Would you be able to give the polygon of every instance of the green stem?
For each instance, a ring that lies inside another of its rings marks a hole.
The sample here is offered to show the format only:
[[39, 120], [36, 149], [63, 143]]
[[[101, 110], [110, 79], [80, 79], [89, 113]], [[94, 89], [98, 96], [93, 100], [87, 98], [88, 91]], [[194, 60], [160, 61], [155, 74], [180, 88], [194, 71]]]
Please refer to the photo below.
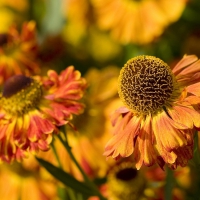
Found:
[[166, 178], [166, 183], [164, 193], [164, 199], [167, 200], [172, 200], [172, 190], [174, 186], [174, 181], [173, 170], [172, 170], [169, 168], [167, 168], [167, 169], [166, 173], [167, 171]]
[[96, 194], [100, 199], [101, 200], [106, 200], [99, 191], [96, 186], [88, 177], [77, 161], [73, 154], [71, 150], [71, 148], [68, 143], [67, 140], [63, 140], [63, 137], [62, 139], [61, 134], [58, 134], [57, 136], [69, 154], [72, 160], [75, 164], [81, 173], [84, 179], [85, 183], [89, 185], [94, 191]]
[[56, 150], [54, 143], [54, 140], [51, 144], [52, 148], [52, 150], [57, 161], [60, 168], [62, 169], [62, 165]]

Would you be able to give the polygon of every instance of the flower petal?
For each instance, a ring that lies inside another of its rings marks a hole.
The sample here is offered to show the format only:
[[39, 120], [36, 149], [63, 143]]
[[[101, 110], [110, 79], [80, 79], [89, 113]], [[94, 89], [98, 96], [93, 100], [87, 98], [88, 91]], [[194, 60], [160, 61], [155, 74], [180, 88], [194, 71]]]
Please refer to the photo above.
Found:
[[151, 126], [151, 117], [149, 114], [146, 119], [143, 126], [141, 126], [141, 129], [138, 135], [135, 143], [134, 156], [136, 164], [136, 168], [139, 169], [140, 169], [143, 163], [147, 166], [150, 166], [154, 164], [156, 159], [156, 153], [154, 149], [153, 142], [153, 138]]
[[173, 125], [173, 121], [169, 118], [165, 112], [161, 112], [163, 113], [159, 113], [159, 115], [154, 116], [152, 120], [152, 126], [155, 137], [156, 143], [155, 147], [157, 150], [159, 155], [164, 159], [165, 163], [169, 163], [170, 164], [174, 163], [177, 157], [177, 156], [172, 150], [185, 145], [187, 144], [187, 141], [186, 140], [179, 130], [176, 129]]
[[198, 60], [198, 57], [194, 55], [191, 55], [187, 56], [187, 55], [183, 57], [176, 65], [172, 70], [172, 71], [176, 76], [180, 71], [193, 63]]
[[174, 106], [173, 109], [169, 109], [168, 111], [173, 120], [178, 123], [183, 124], [189, 128], [189, 129], [193, 129], [194, 127], [194, 126], [199, 128], [200, 126], [200, 114], [191, 107], [181, 106], [182, 105], [178, 106]]
[[188, 164], [188, 160], [192, 159], [193, 155], [193, 145], [190, 146], [182, 147], [175, 150], [173, 151], [176, 153], [177, 157], [176, 161], [173, 165], [172, 163], [172, 169], [176, 169], [178, 165], [179, 166], [184, 167]]
[[195, 95], [200, 97], [200, 82], [193, 84], [187, 87], [186, 88], [187, 92]]
[[193, 63], [190, 65], [189, 65], [181, 71], [178, 75], [178, 76], [181, 75], [183, 76], [189, 74], [194, 74], [200, 71], [200, 60], [198, 60], [198, 61]]
[[139, 129], [140, 123], [140, 118], [133, 116], [124, 129], [119, 132], [116, 133], [109, 141], [106, 145], [104, 155], [109, 156], [113, 156], [111, 157], [116, 158], [120, 156], [122, 157], [126, 157], [130, 156], [133, 152], [134, 148], [134, 143], [133, 145], [134, 139], [134, 138], [137, 134]]

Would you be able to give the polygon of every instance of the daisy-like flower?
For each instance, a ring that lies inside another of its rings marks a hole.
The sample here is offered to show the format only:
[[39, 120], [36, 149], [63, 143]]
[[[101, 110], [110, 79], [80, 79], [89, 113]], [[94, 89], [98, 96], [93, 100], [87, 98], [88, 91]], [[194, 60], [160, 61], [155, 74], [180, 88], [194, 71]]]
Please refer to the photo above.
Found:
[[4, 33], [0, 34], [0, 84], [1, 84], [6, 80], [13, 75], [19, 74], [23, 74], [28, 75], [35, 74], [39, 72], [39, 67], [36, 61], [37, 53], [37, 47], [38, 49], [36, 34], [36, 25], [34, 21], [30, 21], [23, 24], [22, 29], [20, 34], [17, 30], [16, 27], [12, 26], [7, 33]]
[[100, 29], [106, 30], [110, 30], [113, 37], [121, 42], [125, 44], [131, 42], [139, 44], [145, 44], [150, 42], [156, 37], [160, 36], [163, 32], [165, 27], [179, 19], [185, 7], [187, 0], [179, 0], [175, 1], [171, 0], [161, 0], [157, 1], [153, 0], [142, 0], [138, 1], [134, 0], [92, 0], [92, 2], [96, 16], [98, 25]]
[[68, 123], [73, 114], [81, 114], [84, 105], [77, 101], [82, 98], [86, 85], [85, 79], [81, 78], [80, 72], [75, 70], [73, 66], [71, 66], [62, 71], [60, 75], [59, 75], [53, 70], [48, 71], [48, 77], [30, 77], [22, 75], [16, 75], [10, 78], [6, 81], [0, 96], [0, 160], [7, 161], [9, 162], [16, 159], [19, 160], [27, 155], [28, 152], [36, 152], [39, 150], [48, 150], [50, 142], [51, 142], [53, 133], [57, 131], [57, 126], [61, 126]]
[[199, 80], [200, 66], [200, 61], [195, 55], [184, 56], [182, 60], [171, 70], [167, 64], [158, 58], [151, 56], [139, 56], [129, 60], [121, 70], [118, 81], [119, 95], [125, 106], [116, 110], [112, 116], [112, 123], [114, 127], [114, 135], [106, 145], [104, 154], [114, 158], [127, 157], [133, 154], [137, 170], [143, 165], [150, 166], [157, 162], [162, 167], [167, 163], [173, 170], [179, 166], [185, 166], [189, 160], [193, 155], [193, 143], [194, 127], [200, 128], [200, 116], [199, 112], [200, 94], [199, 90], [200, 84]]

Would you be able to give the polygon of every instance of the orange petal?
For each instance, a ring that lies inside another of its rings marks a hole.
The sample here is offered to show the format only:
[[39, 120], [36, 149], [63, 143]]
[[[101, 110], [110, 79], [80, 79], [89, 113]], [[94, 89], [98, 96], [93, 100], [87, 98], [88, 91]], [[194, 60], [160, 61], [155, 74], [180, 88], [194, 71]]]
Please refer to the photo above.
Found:
[[175, 165], [177, 165], [172, 167], [175, 168], [178, 166], [185, 167], [187, 165], [188, 161], [188, 160], [192, 159], [193, 155], [193, 145], [189, 146], [188, 146], [176, 149], [174, 152], [178, 155], [177, 158]]
[[190, 96], [186, 97], [184, 101], [189, 103], [191, 105], [200, 104], [200, 98], [196, 96]]
[[194, 74], [200, 71], [200, 60], [198, 60], [198, 61], [188, 66], [182, 70], [179, 74], [180, 75], [184, 75], [182, 76], [189, 74]]
[[156, 159], [156, 156], [153, 145], [152, 140], [153, 135], [151, 127], [151, 116], [149, 115], [144, 122], [144, 126], [142, 126], [140, 131], [138, 135], [136, 140], [134, 152], [134, 156], [136, 164], [136, 168], [139, 170], [141, 167], [143, 163], [147, 166], [150, 166], [154, 164]]
[[200, 82], [196, 83], [187, 87], [186, 88], [187, 92], [195, 95], [200, 97]]
[[110, 118], [111, 118], [111, 122], [114, 127], [121, 114], [129, 112], [129, 110], [125, 107], [120, 107], [119, 109], [115, 110], [112, 114]]
[[126, 157], [130, 156], [133, 152], [134, 150], [134, 146], [133, 141], [134, 143], [134, 138], [136, 135], [138, 131], [141, 119], [135, 116], [129, 121], [129, 122], [125, 128], [119, 132], [115, 133], [115, 135], [110, 139], [105, 148], [105, 150], [104, 155], [109, 156], [113, 156], [111, 157], [116, 158], [119, 156]]
[[174, 106], [173, 109], [169, 109], [168, 111], [173, 120], [178, 123], [183, 124], [189, 128], [189, 129], [193, 129], [195, 127], [193, 126], [200, 127], [200, 114], [191, 107], [181, 106]]
[[181, 134], [174, 130], [175, 128], [170, 124], [169, 117], [165, 114], [167, 113], [163, 112], [153, 117], [152, 122], [152, 126], [155, 137], [155, 143], [156, 143], [155, 147], [157, 150], [158, 155], [160, 155], [166, 163], [171, 163], [171, 164], [175, 162], [176, 158], [177, 157], [175, 153], [170, 150], [174, 150], [173, 149], [181, 146], [184, 144], [185, 140], [182, 136], [181, 138]]
[[183, 57], [172, 70], [172, 72], [176, 75], [177, 75], [179, 71], [185, 68], [189, 65], [190, 65], [199, 59], [198, 58], [198, 57], [194, 55], [191, 55], [187, 56], [187, 55]]
[[158, 119], [157, 117], [157, 128], [158, 128], [155, 133], [155, 136], [156, 134], [158, 139], [158, 136], [163, 146], [166, 150], [170, 151], [179, 147], [187, 144], [187, 142], [186, 140], [179, 130], [180, 129], [175, 128], [173, 124], [174, 124], [173, 121], [169, 118], [165, 112], [164, 111]]

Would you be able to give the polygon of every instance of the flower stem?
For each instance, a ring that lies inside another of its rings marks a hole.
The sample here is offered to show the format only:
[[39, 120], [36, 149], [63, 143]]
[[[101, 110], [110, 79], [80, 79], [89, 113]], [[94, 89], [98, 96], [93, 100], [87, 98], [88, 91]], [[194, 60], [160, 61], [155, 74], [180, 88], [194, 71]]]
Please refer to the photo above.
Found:
[[90, 180], [86, 174], [77, 161], [71, 150], [71, 148], [68, 143], [68, 141], [63, 139], [61, 135], [62, 134], [59, 134], [57, 135], [62, 144], [63, 144], [65, 148], [69, 154], [72, 160], [75, 164], [81, 173], [84, 179], [85, 183], [89, 185], [92, 188], [95, 193], [100, 199], [101, 200], [106, 200], [106, 198], [104, 198], [97, 188], [95, 184]]
[[169, 168], [167, 168], [166, 173], [167, 171], [166, 178], [166, 183], [164, 193], [164, 199], [167, 200], [172, 200], [172, 190], [174, 186], [174, 180], [173, 171]]
[[51, 144], [52, 150], [57, 161], [60, 168], [62, 169], [62, 165], [57, 152], [54, 144], [54, 140]]

